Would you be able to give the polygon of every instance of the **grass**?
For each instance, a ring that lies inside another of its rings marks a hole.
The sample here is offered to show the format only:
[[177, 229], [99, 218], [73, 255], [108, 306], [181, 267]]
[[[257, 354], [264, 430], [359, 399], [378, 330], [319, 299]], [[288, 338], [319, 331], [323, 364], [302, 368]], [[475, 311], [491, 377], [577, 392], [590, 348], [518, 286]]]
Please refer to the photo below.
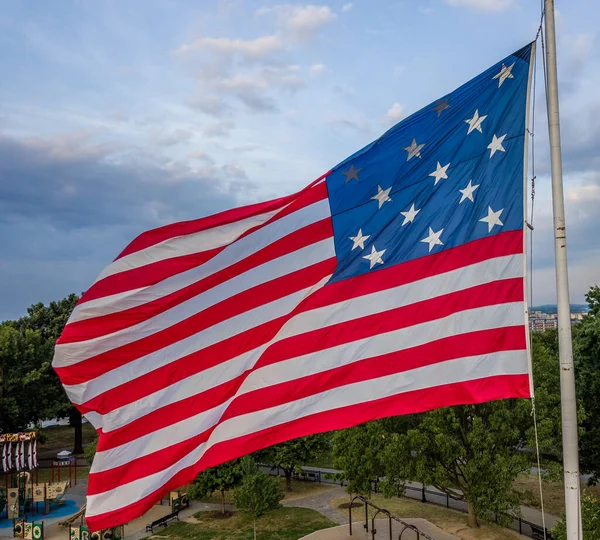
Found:
[[[254, 538], [252, 518], [236, 512], [223, 519], [218, 512], [200, 512], [194, 515], [194, 523], [186, 522], [175, 523], [160, 531], [159, 536], [175, 539], [204, 540], [250, 540]], [[302, 508], [286, 508], [282, 507], [267, 514], [258, 519], [256, 523], [258, 540], [297, 540], [317, 530], [331, 527], [337, 525], [314, 510]]]
[[[564, 483], [561, 481], [553, 481], [542, 478], [542, 488], [544, 500], [544, 511], [559, 517], [565, 512], [564, 499]], [[521, 492], [521, 503], [526, 506], [541, 509], [538, 475], [521, 475], [515, 481], [513, 485], [517, 490]], [[600, 486], [583, 487], [596, 496], [600, 498]]]
[[[40, 444], [38, 451], [39, 457], [53, 457], [58, 452], [62, 450], [73, 451], [74, 435], [74, 428], [67, 426], [50, 426], [43, 429], [41, 434], [44, 442]], [[84, 423], [82, 427], [83, 433], [83, 440], [84, 446], [95, 438], [96, 433], [92, 425], [88, 423]]]
[[[426, 519], [440, 528], [462, 540], [514, 540], [521, 537], [514, 531], [491, 524], [483, 524], [479, 529], [472, 529], [467, 526], [467, 517], [464, 513], [414, 501], [404, 498], [395, 497], [387, 499], [380, 495], [374, 495], [369, 499], [378, 506], [387, 509], [394, 515], [401, 518], [421, 518]], [[331, 506], [347, 514], [348, 497], [332, 498]], [[364, 505], [358, 508], [353, 508], [352, 513], [353, 521], [364, 520]]]
[[[290, 492], [285, 491], [286, 487], [285, 478], [281, 476], [280, 480], [282, 489], [284, 490], [285, 494], [283, 501], [288, 501], [293, 500], [318, 493], [322, 491], [328, 490], [333, 488], [333, 486], [325, 484], [320, 484], [313, 482], [292, 480], [292, 491]], [[201, 502], [217, 504], [221, 504], [221, 492], [215, 492], [210, 497], [201, 499]], [[225, 494], [225, 500], [226, 504], [233, 504], [233, 492], [228, 490]]]

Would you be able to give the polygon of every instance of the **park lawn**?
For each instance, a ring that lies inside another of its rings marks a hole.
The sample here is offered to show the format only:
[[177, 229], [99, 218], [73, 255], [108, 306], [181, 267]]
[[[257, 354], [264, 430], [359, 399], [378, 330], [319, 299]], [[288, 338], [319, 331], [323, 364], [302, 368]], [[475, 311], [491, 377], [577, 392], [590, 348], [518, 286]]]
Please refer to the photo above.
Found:
[[[236, 512], [225, 518], [221, 517], [219, 512], [199, 512], [194, 515], [195, 523], [179, 522], [162, 529], [158, 535], [162, 538], [201, 540], [253, 540], [253, 522], [252, 518]], [[259, 518], [256, 523], [258, 540], [297, 540], [317, 530], [331, 527], [337, 525], [330, 520], [314, 510], [303, 508], [292, 508], [282, 507]]]
[[[280, 476], [281, 487], [284, 491], [285, 495], [283, 502], [297, 499], [318, 493], [324, 491], [332, 489], [334, 486], [326, 484], [319, 484], [315, 482], [292, 480], [292, 491], [290, 492], [285, 491], [286, 487], [285, 478]], [[221, 492], [215, 492], [209, 497], [200, 499], [200, 502], [217, 504], [221, 504]], [[225, 504], [234, 504], [233, 499], [233, 491], [225, 491]], [[185, 491], [185, 489], [181, 489], [181, 491]]]
[[[38, 454], [41, 457], [53, 457], [58, 452], [62, 450], [67, 450], [72, 451], [74, 442], [74, 428], [70, 426], [49, 426], [41, 431], [42, 436], [45, 440], [39, 445]], [[90, 423], [84, 423], [82, 427], [83, 433], [83, 442], [84, 446], [94, 440], [96, 433], [93, 427]]]
[[[460, 512], [439, 507], [432, 504], [426, 504], [405, 498], [394, 497], [387, 499], [380, 495], [373, 495], [370, 499], [375, 505], [388, 510], [395, 516], [402, 518], [422, 518], [427, 520], [447, 532], [462, 540], [514, 540], [522, 537], [514, 531], [500, 527], [494, 524], [483, 524], [477, 529], [470, 529], [467, 525], [467, 515]], [[339, 497], [331, 500], [331, 507], [348, 514], [347, 505], [350, 497]], [[364, 505], [353, 507], [352, 512], [353, 521], [364, 520]]]
[[[559, 517], [563, 515], [565, 511], [564, 500], [564, 483], [561, 481], [553, 481], [542, 478], [542, 486], [544, 501], [544, 511]], [[521, 475], [515, 480], [513, 484], [516, 489], [522, 493], [521, 500], [521, 504], [534, 508], [541, 508], [539, 488], [539, 481], [537, 475]], [[583, 489], [588, 491], [598, 497], [600, 497], [600, 486], [582, 486]]]

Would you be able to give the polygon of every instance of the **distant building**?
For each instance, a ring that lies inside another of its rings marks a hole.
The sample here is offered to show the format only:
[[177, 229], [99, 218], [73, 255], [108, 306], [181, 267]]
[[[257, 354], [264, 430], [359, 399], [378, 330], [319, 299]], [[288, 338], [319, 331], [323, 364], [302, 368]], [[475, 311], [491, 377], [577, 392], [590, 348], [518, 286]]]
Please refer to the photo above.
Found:
[[[554, 329], [558, 327], [558, 323], [557, 314], [550, 314], [539, 311], [533, 311], [529, 310], [529, 327], [532, 332], [543, 332], [550, 329]], [[573, 325], [582, 320], [585, 315], [581, 313], [570, 313], [571, 324]]]

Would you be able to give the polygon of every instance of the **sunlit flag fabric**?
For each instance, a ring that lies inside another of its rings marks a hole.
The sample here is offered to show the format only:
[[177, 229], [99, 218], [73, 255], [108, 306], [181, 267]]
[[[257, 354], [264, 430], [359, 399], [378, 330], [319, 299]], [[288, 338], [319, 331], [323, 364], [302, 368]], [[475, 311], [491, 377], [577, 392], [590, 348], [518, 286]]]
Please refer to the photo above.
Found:
[[88, 482], [87, 519], [92, 531], [131, 521], [148, 510], [166, 491], [190, 482], [201, 470], [290, 438], [347, 427], [381, 417], [418, 412], [446, 406], [530, 395], [524, 292], [524, 206], [526, 115], [532, 46], [528, 45], [446, 96], [418, 111], [295, 195], [141, 233], [102, 273], [77, 305], [57, 345], [54, 365], [71, 399], [99, 431], [99, 444]]

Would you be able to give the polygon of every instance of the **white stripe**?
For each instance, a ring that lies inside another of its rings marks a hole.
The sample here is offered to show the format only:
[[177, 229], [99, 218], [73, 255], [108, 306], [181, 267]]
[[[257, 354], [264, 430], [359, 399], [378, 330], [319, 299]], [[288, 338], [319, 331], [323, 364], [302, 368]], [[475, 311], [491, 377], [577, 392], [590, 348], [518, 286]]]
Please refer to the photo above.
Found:
[[266, 262], [215, 286], [202, 293], [183, 302], [149, 319], [114, 333], [105, 335], [86, 341], [61, 344], [57, 344], [53, 367], [68, 367], [91, 357], [141, 339], [178, 323], [234, 295], [335, 256], [333, 238], [327, 238], [296, 251]]
[[[389, 310], [478, 285], [493, 282], [501, 277], [507, 279], [522, 276], [521, 254], [496, 258], [394, 288], [359, 297], [299, 314], [286, 323], [270, 343], [274, 343], [288, 337]], [[168, 387], [122, 407], [104, 416], [104, 431], [111, 431], [143, 416], [151, 411], [202, 392], [209, 388], [203, 371], [191, 376]], [[408, 327], [395, 339], [402, 340], [405, 334], [409, 340], [404, 344], [403, 340], [396, 343], [398, 349], [413, 347], [434, 339], [454, 335], [450, 326], [443, 326], [440, 332], [436, 330], [430, 335], [421, 331], [415, 333], [415, 327]], [[228, 381], [247, 370], [238, 361], [235, 371], [231, 372], [223, 366], [222, 378], [209, 379], [215, 386]], [[486, 328], [493, 328], [485, 317], [472, 322], [473, 331]], [[240, 391], [260, 379], [263, 369], [249, 376]], [[248, 360], [253, 366], [258, 354], [262, 354], [265, 346], [241, 356], [249, 356]], [[316, 352], [314, 363], [319, 366], [323, 365], [320, 354]], [[276, 371], [275, 366], [268, 366], [268, 370]], [[523, 324], [522, 318], [512, 324]], [[465, 324], [467, 329], [471, 323], [466, 319]], [[427, 323], [435, 329], [437, 323]], [[114, 382], [111, 387], [117, 387], [118, 383]], [[111, 381], [115, 380], [111, 373]], [[469, 331], [465, 329], [458, 333]]]
[[81, 384], [64, 386], [69, 397], [75, 404], [82, 404], [109, 390], [195, 352], [203, 349], [255, 326], [262, 324], [287, 314], [312, 291], [311, 287], [262, 305], [254, 309], [226, 320], [200, 332], [121, 366], [97, 378]]
[[[456, 313], [444, 318], [355, 341], [265, 367], [259, 370], [248, 385], [244, 384], [237, 394], [238, 396], [258, 388], [262, 388], [352, 363], [361, 360], [429, 342], [436, 339], [472, 331], [518, 325], [523, 323], [522, 302], [483, 307]], [[97, 471], [106, 470], [127, 462], [140, 455], [140, 446], [137, 439], [113, 449], [95, 455], [94, 463]], [[175, 426], [171, 425], [147, 435], [167, 445], [175, 437], [191, 438], [212, 426], [185, 420]]]
[[260, 368], [250, 374], [238, 391], [237, 395], [242, 395], [251, 391], [283, 383], [351, 364], [357, 361], [375, 357], [423, 345], [433, 341], [466, 333], [512, 326], [523, 326], [522, 301], [462, 311], [443, 318], [408, 327], [296, 357]]
[[521, 278], [523, 273], [522, 261], [524, 255], [518, 254], [490, 259], [426, 278], [401, 285], [397, 287], [342, 301], [336, 304], [300, 313], [287, 323], [278, 334], [277, 340], [359, 318], [406, 306], [477, 286], [503, 279]]
[[102, 271], [96, 280], [97, 282], [108, 276], [174, 257], [206, 251], [229, 244], [250, 228], [261, 225], [278, 213], [282, 209], [278, 209], [273, 211], [250, 217], [220, 226], [189, 234], [170, 238], [146, 248], [125, 256], [115, 261]]
[[218, 443], [236, 438], [321, 412], [401, 394], [406, 392], [501, 375], [515, 375], [528, 373], [525, 350], [495, 353], [458, 359], [388, 376], [355, 383], [323, 392], [292, 402], [229, 419], [218, 425], [205, 445], [200, 446], [173, 465], [157, 473], [134, 481], [103, 493], [87, 496], [87, 516], [93, 516], [113, 511], [135, 502], [149, 495], [163, 485], [179, 471], [196, 463], [208, 449]]
[[[120, 293], [80, 304], [74, 311], [68, 323], [109, 314], [135, 307], [168, 295], [218, 272], [238, 262], [278, 240], [301, 228], [331, 216], [328, 201], [326, 199], [302, 208], [278, 220], [271, 223], [231, 244], [204, 264], [166, 279], [154, 285], [144, 287], [125, 293]], [[177, 246], [172, 247], [173, 256], [178, 256]], [[206, 247], [196, 243], [196, 249], [200, 248], [204, 251]]]

